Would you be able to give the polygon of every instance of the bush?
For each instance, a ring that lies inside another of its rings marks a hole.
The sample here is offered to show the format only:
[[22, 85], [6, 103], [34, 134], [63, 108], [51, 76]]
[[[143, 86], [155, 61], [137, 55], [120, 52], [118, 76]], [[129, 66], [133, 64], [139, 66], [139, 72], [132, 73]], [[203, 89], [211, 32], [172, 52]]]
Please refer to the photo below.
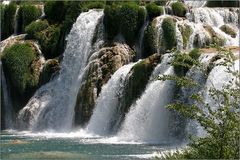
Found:
[[166, 49], [172, 50], [171, 49], [176, 46], [176, 30], [175, 23], [172, 18], [165, 18], [162, 23], [163, 35], [164, 40], [166, 47]]
[[89, 9], [91, 9], [96, 8], [94, 9], [98, 8], [96, 9], [104, 8], [106, 3], [106, 1], [104, 0], [100, 0], [96, 1], [88, 1], [84, 2], [84, 8]]
[[150, 3], [146, 5], [147, 12], [149, 16], [150, 20], [151, 20], [156, 17], [162, 15], [164, 12], [164, 8], [162, 7], [157, 6], [155, 3]]
[[189, 56], [195, 60], [196, 60], [200, 57], [201, 53], [199, 49], [194, 49], [189, 52]]
[[10, 79], [11, 86], [13, 86], [13, 90], [18, 92], [21, 96], [22, 95], [33, 88], [37, 86], [38, 82], [35, 78], [33, 74], [33, 72], [31, 68], [32, 62], [36, 59], [37, 55], [35, 51], [34, 51], [29, 43], [24, 43], [22, 44], [15, 44], [10, 47], [5, 49], [3, 52], [2, 60], [4, 69], [6, 69], [6, 74], [7, 74], [9, 79]]
[[44, 6], [44, 10], [47, 18], [49, 22], [54, 23], [61, 23], [64, 19], [66, 11], [66, 2], [64, 1], [47, 1]]
[[173, 14], [180, 17], [184, 17], [186, 13], [186, 9], [183, 3], [179, 2], [176, 2], [172, 3], [172, 6]]
[[41, 49], [46, 59], [47, 58], [53, 58], [59, 55], [58, 48], [57, 48], [60, 35], [60, 27], [55, 25], [52, 25], [50, 26], [44, 30], [40, 31], [41, 32], [36, 33], [36, 39], [38, 40], [41, 47]]
[[156, 0], [154, 3], [161, 6], [165, 6], [166, 4], [169, 0]]
[[118, 34], [119, 30], [119, 24], [120, 26], [119, 19], [119, 13], [120, 7], [121, 6], [117, 5], [114, 4], [110, 6], [108, 5], [106, 6], [104, 10], [104, 17], [103, 21], [106, 35], [106, 38], [109, 40], [113, 40], [116, 35]]
[[14, 27], [15, 23], [14, 16], [16, 12], [16, 5], [12, 3], [8, 4], [10, 5], [1, 5], [1, 40], [2, 40], [8, 37], [12, 34], [14, 33]]
[[156, 36], [156, 32], [154, 28], [150, 25], [149, 25], [144, 32], [143, 43], [144, 47], [143, 45], [144, 49], [143, 47], [143, 58], [145, 58], [157, 52], [157, 47]]
[[31, 5], [22, 5], [21, 7], [20, 5], [18, 16], [18, 22], [20, 23], [19, 25], [20, 29], [20, 33], [22, 33], [27, 25], [28, 25], [32, 22], [36, 20], [41, 16], [41, 12], [40, 9], [35, 6]]
[[36, 38], [36, 34], [41, 31], [47, 28], [48, 28], [49, 25], [47, 21], [45, 20], [43, 21], [39, 21], [30, 23], [27, 27], [26, 25], [25, 31], [28, 35], [26, 36], [29, 38]]

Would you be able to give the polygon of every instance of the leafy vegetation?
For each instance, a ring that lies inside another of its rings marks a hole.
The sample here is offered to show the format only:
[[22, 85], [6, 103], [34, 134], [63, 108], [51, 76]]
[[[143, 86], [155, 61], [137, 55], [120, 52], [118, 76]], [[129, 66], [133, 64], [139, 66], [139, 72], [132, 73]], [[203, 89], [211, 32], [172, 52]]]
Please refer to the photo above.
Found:
[[175, 2], [173, 3], [172, 4], [172, 10], [174, 15], [181, 17], [185, 17], [186, 12], [186, 8], [182, 2]]
[[24, 32], [26, 26], [30, 24], [32, 22], [36, 20], [41, 16], [41, 12], [40, 9], [33, 5], [27, 5], [23, 4], [25, 5], [20, 6], [18, 15], [18, 19], [17, 17], [19, 24], [19, 32], [22, 33]]
[[[186, 104], [181, 102], [177, 102], [168, 106], [169, 110], [174, 110], [179, 112], [185, 116], [196, 121], [204, 128], [207, 133], [205, 137], [198, 138], [200, 137], [191, 138], [191, 141], [187, 148], [182, 152], [178, 152], [172, 155], [166, 155], [166, 159], [239, 159], [239, 151], [240, 145], [239, 141], [240, 137], [240, 128], [239, 124], [240, 118], [239, 110], [240, 94], [240, 85], [239, 81], [240, 77], [239, 71], [234, 69], [235, 62], [236, 58], [232, 52], [223, 48], [219, 48], [219, 54], [224, 61], [217, 64], [222, 65], [226, 67], [226, 71], [234, 78], [219, 89], [218, 89], [213, 86], [208, 90], [210, 96], [214, 103], [218, 107], [215, 109], [204, 101], [202, 96], [196, 93], [192, 94], [190, 98], [196, 102], [191, 105]], [[183, 83], [182, 87], [193, 87], [186, 85], [189, 83]], [[168, 77], [160, 77], [160, 79], [165, 80], [169, 79]], [[174, 80], [179, 81], [183, 80], [179, 77]], [[172, 76], [170, 80], [173, 80]], [[190, 82], [193, 80], [187, 80]]]
[[157, 52], [157, 46], [156, 31], [152, 25], [148, 25], [145, 31], [144, 30], [143, 45], [143, 58], [145, 58]]
[[59, 23], [63, 21], [65, 16], [66, 10], [66, 2], [64, 1], [47, 1], [44, 6], [44, 11], [46, 15], [49, 22], [52, 23]]
[[13, 3], [8, 4], [10, 5], [4, 5], [6, 6], [2, 5], [0, 6], [1, 12], [1, 40], [5, 39], [6, 38], [12, 34], [14, 33], [14, 27], [15, 23], [14, 20], [14, 16], [16, 12], [16, 5]]
[[154, 3], [150, 3], [146, 5], [147, 12], [149, 16], [150, 20], [151, 20], [156, 17], [162, 15], [164, 11], [164, 8], [160, 6], [158, 6]]
[[28, 91], [36, 87], [38, 83], [38, 79], [34, 76], [34, 72], [31, 67], [31, 66], [33, 62], [36, 58], [37, 57], [37, 53], [33, 50], [32, 46], [28, 43], [19, 44], [17, 43], [8, 48], [6, 48], [3, 52], [2, 60], [4, 69], [6, 69], [6, 74], [7, 74], [14, 89], [13, 90], [17, 92], [21, 95], [22, 95]]
[[166, 46], [166, 49], [170, 49], [169, 50], [173, 49], [174, 46], [175, 48], [176, 44], [176, 30], [175, 23], [172, 18], [165, 18], [162, 23], [163, 35]]
[[46, 29], [46, 27], [47, 29], [49, 25], [47, 21], [45, 20], [41, 21], [38, 21], [30, 23], [27, 27], [26, 25], [25, 32], [26, 34], [27, 32], [27, 37], [30, 38], [35, 38], [38, 36], [36, 36], [38, 32], [39, 32]]

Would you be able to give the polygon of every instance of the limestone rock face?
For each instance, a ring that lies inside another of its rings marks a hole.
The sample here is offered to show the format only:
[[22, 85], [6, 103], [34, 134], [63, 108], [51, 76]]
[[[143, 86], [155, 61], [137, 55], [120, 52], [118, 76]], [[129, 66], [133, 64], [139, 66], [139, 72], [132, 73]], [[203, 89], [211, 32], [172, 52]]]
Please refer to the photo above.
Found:
[[124, 65], [127, 64], [133, 60], [134, 55], [134, 51], [127, 45], [126, 44], [114, 43], [113, 46], [109, 47], [105, 47], [101, 49], [97, 52], [92, 55], [89, 60], [89, 63], [84, 73], [81, 85], [79, 90], [76, 104], [75, 109], [75, 124], [78, 125], [84, 125], [89, 119], [93, 111], [95, 104], [97, 98], [100, 92], [102, 87], [110, 78], [113, 73], [118, 69]]

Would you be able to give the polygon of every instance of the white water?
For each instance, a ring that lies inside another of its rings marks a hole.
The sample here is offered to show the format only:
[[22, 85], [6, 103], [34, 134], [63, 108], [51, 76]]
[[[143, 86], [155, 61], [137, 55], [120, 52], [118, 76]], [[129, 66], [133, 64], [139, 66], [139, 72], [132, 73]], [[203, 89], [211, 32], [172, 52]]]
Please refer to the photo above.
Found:
[[113, 74], [111, 78], [107, 83], [107, 84], [103, 86], [102, 90], [96, 104], [95, 109], [87, 127], [87, 131], [95, 134], [102, 135], [106, 135], [110, 133], [110, 129], [114, 126], [115, 121], [119, 115], [118, 108], [119, 110], [118, 106], [120, 102], [121, 96], [124, 89], [124, 85], [127, 74], [128, 74], [132, 67], [135, 63], [134, 63], [123, 66], [119, 69]]
[[[151, 142], [155, 143], [162, 142], [160, 143], [169, 142], [169, 116], [170, 112], [164, 107], [171, 102], [174, 93], [175, 83], [170, 81], [163, 81], [157, 80], [155, 81], [150, 81], [145, 91], [142, 95], [141, 98], [136, 101], [136, 104], [133, 104], [129, 112], [126, 116], [126, 118], [122, 126], [122, 128], [118, 134], [119, 139], [130, 141]], [[166, 61], [169, 62], [169, 58], [165, 58], [161, 64], [157, 66], [155, 71], [153, 73], [161, 72], [161, 74], [170, 75], [174, 75], [173, 67], [169, 65]]]
[[0, 90], [0, 92], [2, 91], [2, 93], [0, 95], [2, 94], [3, 99], [4, 115], [4, 125], [5, 129], [12, 129], [14, 126], [14, 115], [12, 103], [10, 94], [9, 90], [9, 86], [7, 84], [5, 76], [3, 70], [2, 66], [2, 62], [0, 60], [0, 70], [1, 78], [0, 76], [1, 81], [0, 84], [1, 82], [0, 87], [2, 90]]
[[17, 17], [18, 15], [19, 7], [17, 7], [16, 10], [14, 17], [14, 24], [15, 22], [14, 27], [14, 35], [17, 35], [18, 29], [18, 21]]
[[82, 13], [77, 19], [70, 32], [67, 38], [67, 45], [63, 55], [64, 55], [61, 65], [60, 75], [45, 85], [38, 89], [34, 96], [30, 99], [28, 103], [19, 113], [18, 118], [20, 122], [20, 128], [28, 128], [31, 130], [45, 130], [49, 129], [59, 131], [67, 131], [71, 129], [73, 120], [74, 110], [75, 103], [77, 94], [80, 84], [84, 69], [87, 64], [88, 59], [91, 53], [91, 44], [95, 29], [97, 25], [103, 14], [103, 11], [90, 10], [90, 11]]
[[204, 7], [207, 1], [205, 0], [185, 0], [185, 2], [184, 3], [188, 6], [195, 8]]

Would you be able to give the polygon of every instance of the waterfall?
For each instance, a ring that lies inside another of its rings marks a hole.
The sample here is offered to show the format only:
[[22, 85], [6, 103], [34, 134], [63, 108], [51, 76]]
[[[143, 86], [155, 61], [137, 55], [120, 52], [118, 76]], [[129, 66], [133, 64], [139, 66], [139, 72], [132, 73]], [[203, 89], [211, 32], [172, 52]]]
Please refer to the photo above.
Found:
[[[126, 116], [126, 118], [118, 135], [122, 139], [127, 141], [131, 140], [135, 141], [154, 142], [154, 143], [159, 142], [163, 143], [165, 142], [169, 142], [169, 118], [170, 112], [164, 107], [171, 102], [174, 95], [175, 83], [171, 81], [164, 81], [156, 80], [154, 81], [150, 81], [145, 91], [142, 95], [131, 108], [129, 112]], [[168, 75], [173, 75], [174, 73], [173, 67], [167, 63], [170, 59], [167, 54], [166, 56], [161, 64], [157, 66], [152, 76], [157, 73]]]
[[177, 21], [176, 26], [176, 32], [177, 46], [177, 50], [183, 50], [183, 38], [181, 33], [179, 29], [179, 25], [178, 27], [179, 23], [181, 23], [181, 21]]
[[19, 123], [19, 127], [23, 129], [28, 128], [32, 130], [48, 130], [63, 131], [67, 131], [72, 128], [72, 124], [74, 113], [74, 109], [77, 93], [78, 92], [85, 66], [87, 65], [88, 58], [91, 56], [92, 41], [95, 31], [97, 25], [103, 14], [102, 11], [95, 10], [91, 10], [80, 14], [72, 28], [67, 38], [67, 45], [63, 55], [63, 59], [61, 65], [61, 69], [59, 75], [54, 79], [45, 85], [38, 89], [34, 95], [29, 101], [27, 105], [19, 112], [18, 119]]
[[[138, 60], [142, 58], [143, 44], [144, 32], [149, 23], [148, 19], [147, 18], [147, 14], [145, 14], [144, 21], [144, 22], [141, 28], [140, 29], [140, 30], [137, 43], [136, 46], [136, 60]], [[146, 13], [146, 10], [145, 11]]]
[[1, 101], [1, 104], [3, 104], [4, 113], [4, 125], [5, 129], [12, 129], [14, 126], [14, 115], [12, 103], [10, 94], [8, 85], [7, 84], [5, 76], [3, 70], [2, 66], [2, 62], [0, 60], [1, 80], [1, 92], [3, 99], [3, 103]]
[[18, 15], [19, 7], [17, 7], [16, 10], [14, 17], [14, 24], [15, 22], [14, 27], [14, 35], [17, 35], [18, 33], [18, 21], [17, 17]]
[[196, 8], [204, 7], [205, 6], [207, 1], [205, 0], [188, 0], [184, 2], [187, 6], [191, 7]]
[[88, 125], [87, 128], [88, 131], [99, 135], [106, 135], [110, 133], [110, 129], [113, 127], [116, 122], [118, 116], [120, 115], [118, 106], [122, 97], [122, 95], [126, 78], [127, 75], [135, 63], [130, 63], [132, 64], [125, 65], [117, 70], [112, 76], [110, 80], [107, 83], [107, 84], [103, 86], [100, 95], [97, 100], [96, 104], [95, 109]]

